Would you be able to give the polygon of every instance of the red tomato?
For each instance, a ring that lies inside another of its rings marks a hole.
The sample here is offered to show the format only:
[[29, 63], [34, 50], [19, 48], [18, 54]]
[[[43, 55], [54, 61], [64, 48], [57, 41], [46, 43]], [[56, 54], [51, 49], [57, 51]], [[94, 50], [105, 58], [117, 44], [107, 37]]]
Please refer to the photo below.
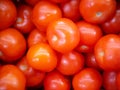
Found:
[[117, 2], [117, 7], [116, 12], [113, 18], [106, 22], [101, 24], [103, 30], [106, 34], [111, 33], [120, 33], [120, 1], [118, 4]]
[[87, 21], [91, 23], [94, 23], [99, 24], [104, 22], [112, 18], [115, 12], [116, 8], [116, 0], [81, 0], [79, 7], [80, 11], [81, 14], [83, 18]]
[[81, 52], [85, 52], [83, 53], [88, 52], [92, 52], [93, 50], [93, 48], [96, 43], [102, 36], [102, 31], [99, 26], [91, 24], [87, 22], [83, 21], [80, 21], [76, 23], [80, 33], [80, 41], [78, 46], [77, 47], [77, 51]]
[[78, 44], [80, 40], [80, 34], [78, 29], [75, 23], [70, 20], [70, 19], [65, 18], [61, 18], [57, 20], [56, 20], [49, 24], [48, 28], [47, 29], [47, 38], [49, 43], [51, 47], [57, 51], [62, 53], [66, 53], [72, 51]]
[[64, 3], [70, 0], [47, 0], [55, 3]]
[[74, 90], [100, 90], [100, 89], [102, 85], [102, 78], [100, 74], [97, 70], [90, 68], [86, 68], [84, 69], [77, 74], [73, 77], [72, 83]]
[[0, 30], [3, 29], [5, 29], [9, 27], [13, 24], [16, 19], [17, 13], [16, 8], [12, 1], [10, 0], [0, 0]]
[[23, 35], [17, 30], [13, 28], [9, 28], [7, 29], [6, 29], [0, 32], [0, 59], [6, 62], [13, 62], [17, 60], [22, 57], [26, 50], [26, 41]]
[[29, 65], [35, 69], [40, 70], [45, 72], [49, 72], [56, 68], [57, 62], [57, 57], [55, 53], [49, 45], [44, 43], [41, 43], [37, 44], [33, 46], [30, 48], [29, 49], [27, 53], [27, 60]]
[[26, 80], [26, 79], [24, 75], [16, 66], [12, 65], [6, 65], [2, 66], [2, 67], [0, 71], [0, 90], [25, 90]]
[[79, 71], [83, 69], [84, 63], [84, 59], [83, 55], [74, 51], [71, 51], [71, 52], [64, 54], [60, 54], [59, 57], [59, 62], [57, 67], [58, 71], [59, 71], [63, 74], [66, 75], [72, 75], [78, 73]]
[[17, 64], [17, 66], [24, 74], [26, 78], [26, 86], [29, 87], [34, 87], [42, 83], [44, 82], [42, 82], [45, 76], [45, 73], [34, 69], [28, 65], [25, 55]]
[[14, 22], [14, 27], [20, 31], [20, 32], [25, 33], [29, 33], [34, 27], [34, 26], [31, 19], [32, 9], [30, 6], [26, 5], [20, 5], [17, 10], [18, 11], [17, 14], [17, 18], [15, 24]]
[[117, 35], [113, 34], [109, 34], [105, 36], [104, 36], [99, 40], [95, 46], [95, 51], [94, 49], [95, 53], [96, 60], [98, 64], [102, 69], [107, 70], [120, 70], [120, 37]]
[[32, 18], [33, 22], [39, 30], [44, 29], [47, 27], [50, 22], [57, 19], [62, 17], [62, 14], [60, 8], [55, 4], [51, 3], [47, 1], [40, 1], [34, 6], [32, 14]]
[[91, 53], [86, 53], [85, 56], [85, 63], [87, 67], [90, 67], [98, 70], [102, 70], [101, 69], [98, 64], [95, 57], [95, 56], [93, 52]]
[[34, 45], [38, 43], [46, 43], [47, 41], [45, 33], [41, 32], [37, 29], [33, 29], [35, 30], [32, 30], [27, 39], [28, 46], [29, 48]]
[[68, 79], [60, 73], [57, 71], [51, 71], [53, 72], [49, 72], [46, 76], [44, 80], [44, 90], [70, 90], [70, 83], [69, 79]]
[[120, 72], [118, 72], [117, 77], [117, 90], [120, 90]]
[[117, 87], [117, 82], [116, 84], [117, 78], [117, 73], [113, 71], [104, 71], [103, 76], [103, 85], [105, 89], [106, 90], [118, 90]]
[[74, 21], [78, 21], [81, 17], [80, 13], [78, 12], [79, 10], [79, 6], [80, 0], [69, 0], [69, 1], [65, 3], [61, 3], [60, 7], [61, 5], [61, 9], [63, 13], [63, 17], [68, 18]]
[[34, 6], [41, 0], [25, 0], [26, 3], [32, 6]]

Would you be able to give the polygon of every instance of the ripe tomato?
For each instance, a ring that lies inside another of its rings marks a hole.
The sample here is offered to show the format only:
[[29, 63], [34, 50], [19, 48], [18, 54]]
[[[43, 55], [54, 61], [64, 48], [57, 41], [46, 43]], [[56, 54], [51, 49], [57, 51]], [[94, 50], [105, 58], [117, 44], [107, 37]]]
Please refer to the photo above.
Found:
[[26, 41], [23, 35], [17, 30], [13, 28], [7, 28], [9, 29], [2, 30], [0, 33], [0, 59], [6, 62], [13, 62], [17, 60], [22, 57], [26, 50]]
[[91, 53], [86, 53], [85, 56], [85, 65], [88, 67], [95, 68], [93, 69], [101, 70], [101, 69], [98, 64], [95, 57], [94, 53], [93, 52]]
[[68, 18], [74, 21], [78, 21], [81, 17], [80, 13], [78, 12], [79, 10], [79, 6], [80, 0], [69, 0], [68, 2], [62, 3], [61, 3], [60, 7], [61, 5], [61, 9], [63, 13], [63, 17]]
[[25, 90], [26, 80], [26, 79], [24, 75], [16, 66], [12, 65], [6, 65], [2, 66], [2, 67], [0, 71], [0, 90]]
[[101, 26], [103, 30], [106, 34], [113, 33], [120, 33], [120, 25], [119, 27], [120, 23], [120, 1], [118, 4], [117, 2], [117, 7], [116, 12], [113, 18], [106, 22], [101, 24]]
[[49, 72], [46, 76], [44, 80], [44, 90], [70, 90], [70, 83], [69, 79], [68, 79], [60, 73], [57, 71], [51, 71], [53, 72]]
[[102, 78], [100, 74], [97, 70], [90, 68], [86, 68], [84, 69], [77, 74], [73, 77], [72, 83], [74, 90], [100, 90], [100, 89], [102, 85]]
[[34, 6], [41, 0], [25, 0], [26, 3], [32, 6]]
[[61, 54], [57, 57], [59, 57], [59, 61], [57, 67], [58, 71], [59, 71], [64, 75], [72, 75], [77, 73], [81, 70], [83, 69], [84, 63], [84, 56], [80, 53], [74, 52], [76, 51], [72, 51], [70, 52], [65, 54]]
[[31, 31], [27, 39], [28, 46], [29, 48], [34, 45], [38, 43], [46, 43], [47, 41], [45, 33], [41, 32], [37, 29], [35, 29]]
[[80, 12], [83, 18], [87, 21], [91, 23], [94, 23], [99, 24], [104, 22], [112, 18], [115, 12], [116, 8], [116, 0], [81, 0], [79, 7]]
[[33, 87], [37, 86], [42, 83], [44, 82], [42, 82], [45, 76], [45, 73], [34, 69], [28, 65], [26, 58], [26, 56], [24, 56], [17, 64], [17, 66], [24, 74], [26, 78], [26, 86], [29, 87]]
[[16, 19], [17, 13], [17, 11], [15, 6], [11, 0], [0, 0], [0, 30], [3, 29], [5, 29], [9, 27], [13, 24]]
[[44, 43], [40, 43], [35, 45], [30, 48], [29, 49], [27, 53], [27, 57], [26, 55], [28, 63], [28, 64], [35, 69], [40, 70], [45, 72], [49, 72], [56, 68], [57, 62], [57, 57], [55, 53], [49, 45]]
[[47, 27], [50, 22], [57, 19], [62, 17], [62, 13], [59, 7], [55, 4], [51, 3], [47, 1], [40, 1], [34, 6], [32, 14], [32, 18], [33, 22], [39, 30], [43, 29], [43, 30]]
[[72, 20], [65, 18], [61, 18], [57, 20], [56, 20], [49, 24], [48, 28], [47, 29], [47, 38], [49, 43], [51, 47], [57, 51], [62, 53], [66, 53], [73, 50], [78, 44], [80, 40], [80, 33], [75, 23], [73, 22], [72, 21]]
[[20, 32], [25, 33], [29, 33], [34, 27], [34, 26], [31, 19], [32, 9], [30, 6], [26, 5], [20, 5], [17, 9], [18, 13], [17, 11], [17, 18], [15, 24], [14, 22], [14, 27], [20, 31]]
[[104, 36], [99, 40], [95, 46], [95, 51], [94, 49], [95, 53], [96, 60], [98, 64], [102, 69], [107, 70], [120, 70], [120, 37], [117, 35], [113, 34], [109, 34], [105, 36]]
[[94, 25], [84, 21], [80, 21], [76, 23], [80, 33], [80, 41], [78, 46], [77, 47], [77, 51], [81, 52], [85, 52], [83, 53], [88, 52], [92, 52], [93, 50], [93, 48], [96, 43], [102, 36], [102, 31], [98, 25]]
[[120, 90], [120, 72], [118, 72], [117, 77], [117, 90]]
[[117, 73], [113, 71], [104, 71], [103, 74], [103, 85], [105, 89], [106, 90], [118, 90], [117, 87], [117, 82], [116, 84], [117, 78]]
[[55, 3], [64, 3], [70, 0], [47, 0]]

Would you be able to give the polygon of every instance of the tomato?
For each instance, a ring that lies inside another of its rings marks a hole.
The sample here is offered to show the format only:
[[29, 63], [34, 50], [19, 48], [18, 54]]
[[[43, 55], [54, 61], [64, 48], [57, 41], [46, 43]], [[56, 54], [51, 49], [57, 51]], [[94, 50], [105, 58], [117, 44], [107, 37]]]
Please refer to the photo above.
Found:
[[95, 51], [94, 49], [95, 53], [96, 60], [99, 66], [104, 70], [114, 70], [112, 71], [117, 70], [119, 70], [120, 68], [120, 37], [117, 35], [113, 34], [110, 34], [103, 36], [97, 43], [95, 46]]
[[43, 43], [39, 43], [35, 45], [30, 48], [29, 49], [27, 52], [27, 57], [26, 55], [28, 63], [28, 64], [35, 69], [40, 70], [45, 72], [49, 72], [56, 68], [57, 64], [57, 57], [55, 53], [51, 47], [47, 44]]
[[117, 77], [117, 90], [120, 90], [120, 72], [118, 72]]
[[28, 65], [26, 58], [26, 56], [24, 56], [17, 64], [17, 66], [24, 74], [26, 78], [26, 86], [29, 87], [34, 87], [42, 83], [44, 82], [42, 82], [45, 76], [45, 73], [34, 69]]
[[26, 5], [20, 5], [17, 10], [18, 11], [17, 14], [17, 18], [15, 24], [14, 22], [14, 27], [20, 31], [20, 32], [25, 33], [29, 33], [34, 27], [34, 26], [31, 19], [32, 9], [30, 6]]
[[79, 8], [81, 15], [84, 19], [85, 20], [91, 23], [100, 24], [112, 18], [115, 13], [116, 7], [116, 0], [81, 0], [79, 7]]
[[5, 29], [9, 27], [13, 24], [16, 19], [17, 15], [17, 11], [15, 6], [11, 0], [0, 0], [0, 30], [3, 29]]
[[64, 3], [70, 0], [47, 0], [55, 3]]
[[86, 53], [85, 56], [85, 65], [88, 67], [95, 68], [93, 69], [101, 70], [101, 69], [98, 64], [95, 57], [94, 53], [93, 52], [91, 53]]
[[26, 80], [26, 79], [24, 75], [16, 66], [12, 65], [6, 65], [2, 66], [2, 67], [0, 71], [0, 90], [25, 90]]
[[117, 82], [116, 84], [117, 78], [117, 73], [113, 71], [104, 71], [103, 74], [103, 85], [105, 89], [106, 90], [118, 90], [117, 87]]
[[63, 3], [59, 6], [61, 6], [61, 9], [63, 13], [63, 17], [68, 18], [74, 21], [78, 21], [81, 17], [80, 13], [78, 12], [79, 10], [79, 4], [80, 0], [70, 0], [67, 2]]
[[62, 13], [59, 7], [55, 4], [51, 3], [47, 1], [40, 1], [34, 6], [32, 14], [32, 20], [36, 27], [40, 30], [41, 30], [41, 29], [45, 31], [47, 29], [45, 29], [51, 21], [55, 20], [62, 17]]
[[120, 22], [120, 1], [118, 4], [117, 2], [117, 7], [116, 12], [113, 18], [106, 22], [101, 24], [101, 26], [103, 30], [106, 34], [113, 33], [120, 33], [120, 26], [119, 28]]
[[17, 30], [13, 28], [9, 28], [2, 30], [0, 33], [0, 59], [6, 62], [13, 62], [17, 60], [22, 57], [25, 53], [26, 49], [26, 41], [23, 35]]
[[74, 90], [100, 90], [100, 88], [102, 85], [102, 77], [98, 71], [94, 69], [90, 68], [86, 68], [84, 69], [77, 74], [73, 77], [72, 83]]
[[81, 54], [74, 51], [72, 51], [70, 52], [65, 54], [61, 54], [57, 57], [59, 57], [59, 62], [57, 66], [58, 72], [59, 70], [62, 74], [67, 75], [72, 75], [77, 73], [81, 70], [83, 69], [84, 63], [84, 56]]
[[58, 19], [49, 24], [48, 28], [47, 29], [47, 38], [49, 43], [51, 47], [57, 51], [62, 53], [66, 53], [72, 51], [78, 44], [80, 40], [80, 34], [78, 29], [76, 25], [72, 20], [65, 18], [61, 18], [59, 19]]
[[92, 52], [93, 50], [93, 48], [96, 43], [102, 36], [102, 32], [101, 28], [97, 25], [91, 24], [87, 22], [83, 21], [80, 21], [76, 23], [80, 33], [80, 41], [78, 46], [77, 47], [77, 51], [86, 53], [87, 52]]
[[25, 0], [26, 3], [32, 6], [34, 6], [41, 0]]
[[69, 79], [68, 79], [60, 73], [57, 71], [51, 71], [53, 72], [49, 72], [46, 76], [44, 80], [44, 90], [70, 90], [70, 83]]
[[29, 48], [34, 45], [38, 43], [46, 43], [47, 41], [45, 33], [41, 32], [37, 29], [35, 29], [31, 31], [27, 39], [28, 46]]

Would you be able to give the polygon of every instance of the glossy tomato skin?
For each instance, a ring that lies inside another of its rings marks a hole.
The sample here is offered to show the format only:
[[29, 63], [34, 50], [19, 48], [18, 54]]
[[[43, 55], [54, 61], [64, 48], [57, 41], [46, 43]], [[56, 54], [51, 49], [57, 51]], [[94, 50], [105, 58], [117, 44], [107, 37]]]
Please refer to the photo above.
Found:
[[26, 78], [26, 86], [29, 87], [34, 87], [39, 85], [43, 83], [43, 80], [45, 76], [45, 72], [42, 72], [34, 69], [30, 66], [28, 64], [26, 58], [26, 56], [24, 56], [17, 64], [17, 66], [24, 74]]
[[110, 34], [103, 36], [97, 43], [95, 46], [95, 48], [94, 48], [96, 60], [99, 66], [104, 70], [115, 70], [115, 71], [120, 69], [120, 51], [119, 53], [120, 49], [120, 37], [117, 35], [113, 34]]
[[59, 61], [57, 66], [57, 70], [63, 74], [64, 75], [73, 75], [77, 73], [81, 70], [83, 69], [84, 65], [84, 56], [80, 53], [73, 51], [70, 52], [65, 54], [60, 54], [58, 55]]
[[102, 36], [102, 32], [101, 28], [97, 25], [91, 24], [85, 21], [78, 21], [80, 22], [76, 22], [78, 29], [80, 33], [80, 41], [78, 46], [77, 47], [77, 51], [85, 53], [88, 52], [92, 52], [93, 50], [93, 48], [96, 43]]
[[102, 77], [100, 73], [96, 70], [92, 68], [86, 68], [84, 69], [78, 73], [73, 77], [72, 83], [74, 90], [100, 90], [100, 89], [102, 85]]
[[63, 3], [62, 2], [60, 6], [63, 13], [63, 17], [68, 18], [74, 21], [78, 21], [81, 17], [80, 13], [78, 12], [79, 10], [79, 6], [80, 0], [70, 0], [67, 2]]
[[2, 67], [0, 71], [0, 90], [25, 90], [26, 80], [25, 76], [24, 75], [16, 66], [12, 65], [8, 65], [10, 64], [6, 65], [2, 66]]
[[3, 29], [5, 29], [12, 25], [16, 19], [17, 15], [17, 11], [15, 6], [11, 0], [0, 0], [0, 30]]
[[32, 9], [30, 6], [26, 5], [22, 4], [24, 5], [20, 5], [17, 9], [17, 18], [14, 24], [14, 27], [24, 34], [31, 32], [32, 29], [33, 31], [34, 25], [31, 19]]
[[98, 64], [95, 57], [94, 53], [93, 52], [91, 53], [86, 53], [85, 56], [85, 65], [88, 67], [95, 68], [93, 69], [101, 70], [101, 69]]
[[17, 60], [22, 57], [25, 53], [26, 49], [26, 41], [23, 35], [17, 30], [13, 28], [7, 28], [9, 29], [2, 30], [0, 33], [0, 59], [4, 61], [10, 63], [8, 62], [13, 62]]
[[34, 45], [38, 43], [47, 43], [46, 34], [43, 32], [41, 32], [37, 29], [33, 29], [28, 36], [27, 41], [28, 46], [29, 48]]
[[113, 18], [106, 22], [101, 24], [101, 26], [103, 30], [106, 34], [111, 34], [109, 33], [113, 34], [112, 33], [118, 34], [116, 33], [120, 33], [120, 26], [119, 28], [120, 22], [120, 1], [119, 3], [118, 1], [117, 6], [116, 12]]
[[52, 48], [61, 53], [66, 53], [72, 51], [78, 44], [80, 40], [80, 34], [78, 29], [76, 25], [72, 20], [65, 18], [62, 18], [58, 19], [49, 24], [48, 28], [47, 29], [47, 38], [49, 43]]
[[81, 0], [79, 7], [80, 12], [82, 17], [87, 21], [91, 23], [99, 24], [104, 22], [112, 18], [115, 13], [116, 7], [116, 0]]
[[44, 90], [70, 90], [70, 83], [69, 79], [68, 79], [63, 75], [57, 71], [51, 71], [53, 72], [49, 72], [46, 76], [44, 80]]
[[118, 89], [116, 90], [120, 90], [120, 72], [118, 72], [117, 77], [117, 87]]
[[49, 72], [55, 69], [57, 65], [57, 57], [54, 51], [53, 50], [48, 44], [44, 43], [39, 43], [35, 45], [30, 48], [29, 49], [27, 53], [27, 57], [26, 55], [27, 59], [27, 61], [29, 65], [35, 69], [40, 70], [44, 72]]
[[105, 89], [106, 90], [118, 90], [117, 87], [117, 72], [111, 71], [104, 71], [103, 74], [103, 86]]
[[34, 6], [32, 14], [32, 20], [36, 27], [40, 30], [42, 29], [42, 30], [46, 31], [46, 29], [49, 23], [52, 21], [62, 17], [62, 13], [60, 9], [57, 5], [47, 1], [40, 1]]

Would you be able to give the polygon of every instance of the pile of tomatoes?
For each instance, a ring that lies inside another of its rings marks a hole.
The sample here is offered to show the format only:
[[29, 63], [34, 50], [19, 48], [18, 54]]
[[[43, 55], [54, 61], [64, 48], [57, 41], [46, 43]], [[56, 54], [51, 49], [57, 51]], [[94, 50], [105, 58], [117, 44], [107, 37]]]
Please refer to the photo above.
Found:
[[120, 0], [0, 0], [0, 90], [120, 90]]

